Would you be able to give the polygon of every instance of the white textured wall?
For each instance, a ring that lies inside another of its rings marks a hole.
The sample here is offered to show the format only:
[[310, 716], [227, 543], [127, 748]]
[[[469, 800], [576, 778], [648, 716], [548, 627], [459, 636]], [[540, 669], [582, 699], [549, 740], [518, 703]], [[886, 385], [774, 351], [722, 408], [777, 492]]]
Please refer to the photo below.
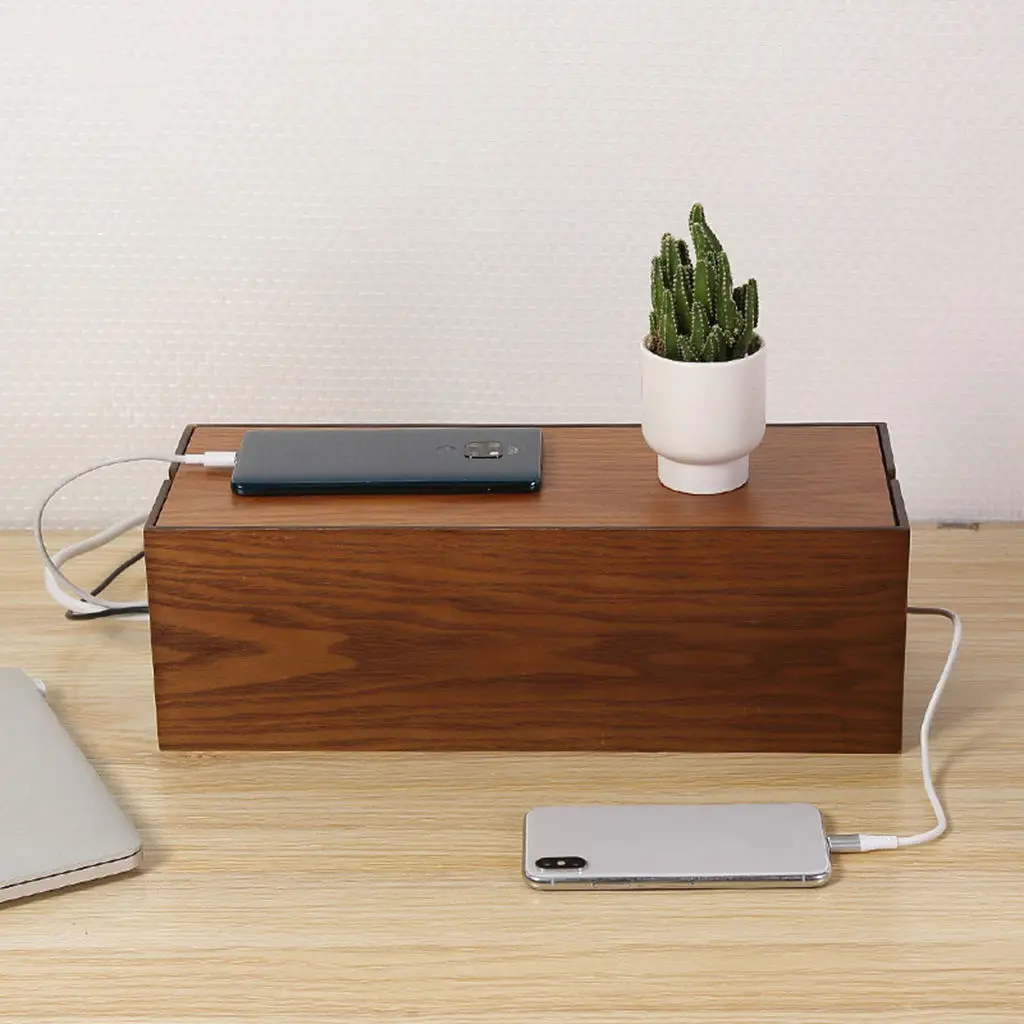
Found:
[[[771, 419], [887, 419], [912, 516], [1014, 518], [1024, 513], [1024, 138], [1024, 15], [1018, 2], [752, 2], [748, 0], [511, 0], [505, 3], [403, 0], [206, 3], [199, 0], [28, 0], [0, 5], [0, 525], [22, 525], [47, 481], [109, 454], [171, 450], [186, 421], [631, 421], [639, 415], [634, 347], [645, 330], [648, 263], [663, 229], [684, 230], [689, 203], [702, 199], [741, 276], [758, 276], [770, 362]], [[126, 471], [83, 489], [58, 509], [53, 522], [92, 524], [147, 504], [154, 476]]]

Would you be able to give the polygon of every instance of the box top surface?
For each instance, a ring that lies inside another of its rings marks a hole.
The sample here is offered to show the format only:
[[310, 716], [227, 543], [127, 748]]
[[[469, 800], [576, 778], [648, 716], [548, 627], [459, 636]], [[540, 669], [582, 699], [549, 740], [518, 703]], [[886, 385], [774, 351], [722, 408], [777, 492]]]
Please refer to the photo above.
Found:
[[[752, 454], [749, 484], [727, 495], [681, 496], [658, 483], [655, 457], [636, 426], [568, 426], [544, 427], [543, 488], [535, 494], [379, 495], [275, 497], [238, 497], [231, 492], [227, 471], [179, 466], [151, 525], [160, 528], [378, 528], [382, 527], [483, 528], [893, 528], [896, 524], [878, 427], [871, 424], [769, 426], [763, 444]], [[236, 449], [246, 426], [196, 426], [188, 437], [187, 452]]]

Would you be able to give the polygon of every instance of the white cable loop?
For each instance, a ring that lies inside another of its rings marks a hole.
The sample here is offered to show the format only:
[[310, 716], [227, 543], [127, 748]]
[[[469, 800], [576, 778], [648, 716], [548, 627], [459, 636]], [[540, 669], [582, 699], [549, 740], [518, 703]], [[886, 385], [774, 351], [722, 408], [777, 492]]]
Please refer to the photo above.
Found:
[[[138, 608], [138, 602], [115, 601], [91, 594], [66, 577], [59, 567], [73, 558], [101, 546], [146, 521], [147, 515], [137, 515], [124, 520], [86, 540], [71, 545], [52, 557], [46, 546], [43, 535], [43, 518], [49, 503], [69, 484], [95, 471], [117, 465], [141, 462], [158, 462], [174, 464], [196, 464], [216, 468], [230, 468], [234, 461], [235, 452], [209, 452], [199, 455], [147, 455], [122, 457], [103, 461], [66, 477], [51, 490], [38, 507], [34, 523], [34, 536], [36, 545], [44, 564], [44, 580], [48, 594], [61, 606], [76, 613]], [[146, 618], [140, 612], [138, 618]]]
[[[102, 546], [143, 524], [148, 519], [148, 513], [135, 515], [109, 527], [94, 536], [61, 549], [53, 557], [53, 564], [59, 568], [72, 559]], [[44, 580], [48, 594], [59, 605], [76, 614], [97, 612], [105, 609], [96, 600], [95, 596], [90, 595], [89, 601], [73, 597], [61, 588], [57, 575], [46, 566], [44, 570]], [[132, 604], [137, 606], [140, 602], [136, 601]]]

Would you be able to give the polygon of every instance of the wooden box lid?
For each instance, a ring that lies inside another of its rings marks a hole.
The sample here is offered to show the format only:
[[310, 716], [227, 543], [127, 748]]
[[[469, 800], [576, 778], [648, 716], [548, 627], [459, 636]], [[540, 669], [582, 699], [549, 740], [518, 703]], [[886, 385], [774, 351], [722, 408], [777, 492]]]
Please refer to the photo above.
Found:
[[[762, 445], [752, 454], [749, 484], [736, 491], [719, 496], [686, 496], [665, 489], [657, 480], [656, 459], [636, 426], [557, 426], [544, 428], [543, 485], [536, 494], [238, 497], [231, 492], [227, 471], [191, 466], [177, 467], [157, 503], [147, 528], [524, 528], [658, 529], [671, 528], [900, 528], [908, 528], [883, 424], [769, 425]], [[200, 425], [186, 428], [179, 451], [231, 450], [237, 448], [247, 426]]]

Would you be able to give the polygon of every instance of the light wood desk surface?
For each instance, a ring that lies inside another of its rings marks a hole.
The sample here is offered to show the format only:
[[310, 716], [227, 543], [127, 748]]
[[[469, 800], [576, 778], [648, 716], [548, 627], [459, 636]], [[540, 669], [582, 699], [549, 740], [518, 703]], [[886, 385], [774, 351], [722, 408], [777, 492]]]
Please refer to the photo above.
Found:
[[[0, 534], [0, 663], [24, 668], [48, 682], [52, 704], [139, 824], [149, 859], [143, 873], [0, 908], [0, 1020], [7, 1022], [268, 1022], [495, 1021], [834, 1024], [856, 1022], [1020, 1022], [1024, 1013], [1024, 528], [984, 527], [979, 530], [915, 530], [912, 563], [912, 600], [957, 608], [965, 622], [965, 646], [935, 726], [935, 760], [953, 826], [946, 838], [925, 848], [838, 858], [834, 881], [821, 890], [541, 894], [526, 887], [520, 876], [521, 816], [531, 805], [556, 802], [810, 801], [822, 807], [832, 831], [917, 832], [933, 823], [920, 786], [916, 731], [950, 636], [944, 620], [912, 620], [907, 675], [906, 753], [902, 756], [677, 755], [162, 754], [156, 744], [146, 626], [122, 622], [70, 623], [46, 600], [29, 534]], [[110, 551], [76, 562], [78, 578], [92, 581], [114, 562]], [[137, 597], [142, 573], [132, 569], [119, 593]]]

